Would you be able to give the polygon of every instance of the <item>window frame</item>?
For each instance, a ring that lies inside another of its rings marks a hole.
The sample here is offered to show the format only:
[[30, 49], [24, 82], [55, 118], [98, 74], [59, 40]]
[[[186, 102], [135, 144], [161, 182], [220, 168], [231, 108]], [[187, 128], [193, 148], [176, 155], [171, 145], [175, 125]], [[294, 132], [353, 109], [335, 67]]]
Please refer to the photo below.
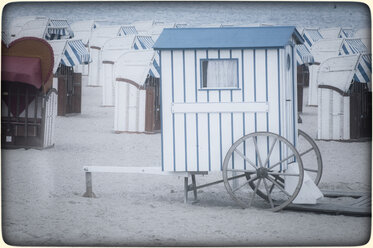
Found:
[[[237, 58], [201, 58], [200, 61], [200, 87], [198, 90], [206, 91], [211, 90], [241, 90], [239, 86], [240, 86], [239, 83], [239, 59]], [[203, 87], [203, 65], [202, 65], [204, 61], [236, 61], [237, 65], [237, 69], [236, 74], [237, 72], [237, 77], [236, 86], [230, 87]]]

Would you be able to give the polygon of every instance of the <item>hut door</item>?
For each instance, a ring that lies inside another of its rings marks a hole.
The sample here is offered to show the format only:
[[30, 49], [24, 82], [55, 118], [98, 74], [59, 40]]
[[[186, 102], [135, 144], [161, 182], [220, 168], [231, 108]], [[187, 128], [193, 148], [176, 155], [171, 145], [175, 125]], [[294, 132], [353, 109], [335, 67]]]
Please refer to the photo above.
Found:
[[150, 77], [147, 79], [146, 86], [146, 110], [145, 131], [150, 132], [160, 130], [160, 95], [159, 82], [159, 78]]
[[349, 91], [350, 93], [350, 139], [357, 139], [367, 137], [371, 137], [372, 114], [372, 93], [368, 89], [367, 85], [364, 83], [354, 82], [351, 86]]

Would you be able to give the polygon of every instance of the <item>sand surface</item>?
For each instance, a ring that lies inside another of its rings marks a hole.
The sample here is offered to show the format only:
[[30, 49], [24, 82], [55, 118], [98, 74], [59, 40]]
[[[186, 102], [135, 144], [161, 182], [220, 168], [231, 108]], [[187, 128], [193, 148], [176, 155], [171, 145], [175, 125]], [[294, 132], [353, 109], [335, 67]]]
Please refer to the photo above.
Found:
[[[112, 132], [114, 109], [109, 107], [100, 107], [101, 99], [101, 87], [83, 87], [82, 114], [66, 117], [57, 117], [55, 130], [55, 147], [44, 150], [24, 149], [2, 150], [2, 184], [3, 238], [10, 245], [67, 245], [142, 246], [153, 245], [176, 246], [227, 246], [242, 245], [246, 246], [305, 245], [357, 245], [366, 243], [370, 237], [371, 218], [339, 215], [330, 215], [307, 212], [283, 211], [275, 213], [256, 208], [244, 209], [239, 208], [230, 197], [222, 184], [201, 189], [198, 194], [200, 201], [195, 204], [183, 204], [183, 179], [176, 176], [99, 173], [93, 174], [93, 189], [98, 198], [84, 198], [85, 182], [83, 167], [88, 165], [111, 166], [160, 166], [161, 135], [129, 134], [116, 134]], [[323, 189], [346, 191], [370, 191], [371, 142], [358, 142], [350, 143], [317, 141], [323, 156], [324, 166], [324, 173], [319, 186]], [[315, 138], [317, 127], [317, 109], [306, 107], [302, 116], [304, 122], [299, 127]], [[221, 173], [212, 173], [207, 176], [196, 178], [199, 184], [221, 179]]]

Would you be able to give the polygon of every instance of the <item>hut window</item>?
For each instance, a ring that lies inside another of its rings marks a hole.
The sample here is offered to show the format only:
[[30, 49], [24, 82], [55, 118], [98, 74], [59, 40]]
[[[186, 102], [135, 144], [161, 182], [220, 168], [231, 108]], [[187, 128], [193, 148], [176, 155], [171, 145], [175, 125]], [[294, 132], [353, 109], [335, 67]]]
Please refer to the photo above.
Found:
[[201, 72], [202, 88], [229, 88], [238, 87], [238, 59], [216, 59], [210, 60], [204, 59], [206, 60], [201, 60]]

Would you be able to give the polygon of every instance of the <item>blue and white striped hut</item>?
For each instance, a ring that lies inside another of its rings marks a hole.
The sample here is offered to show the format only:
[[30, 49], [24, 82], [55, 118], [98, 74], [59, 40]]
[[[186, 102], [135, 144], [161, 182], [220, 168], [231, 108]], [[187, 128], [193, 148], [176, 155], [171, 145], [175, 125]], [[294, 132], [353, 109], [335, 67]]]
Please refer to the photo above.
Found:
[[[233, 143], [246, 134], [258, 131], [267, 131], [279, 134], [296, 145], [297, 141], [297, 101], [296, 54], [295, 45], [304, 42], [295, 27], [278, 27], [239, 27], [164, 29], [153, 48], [159, 51], [161, 74], [162, 166], [162, 171], [220, 171], [226, 154]], [[229, 161], [238, 169], [246, 167], [243, 159], [238, 156]], [[276, 144], [273, 154], [277, 154], [277, 159], [283, 155]], [[247, 146], [243, 153], [251, 157], [251, 151]], [[262, 146], [258, 149], [267, 149], [267, 146]]]

